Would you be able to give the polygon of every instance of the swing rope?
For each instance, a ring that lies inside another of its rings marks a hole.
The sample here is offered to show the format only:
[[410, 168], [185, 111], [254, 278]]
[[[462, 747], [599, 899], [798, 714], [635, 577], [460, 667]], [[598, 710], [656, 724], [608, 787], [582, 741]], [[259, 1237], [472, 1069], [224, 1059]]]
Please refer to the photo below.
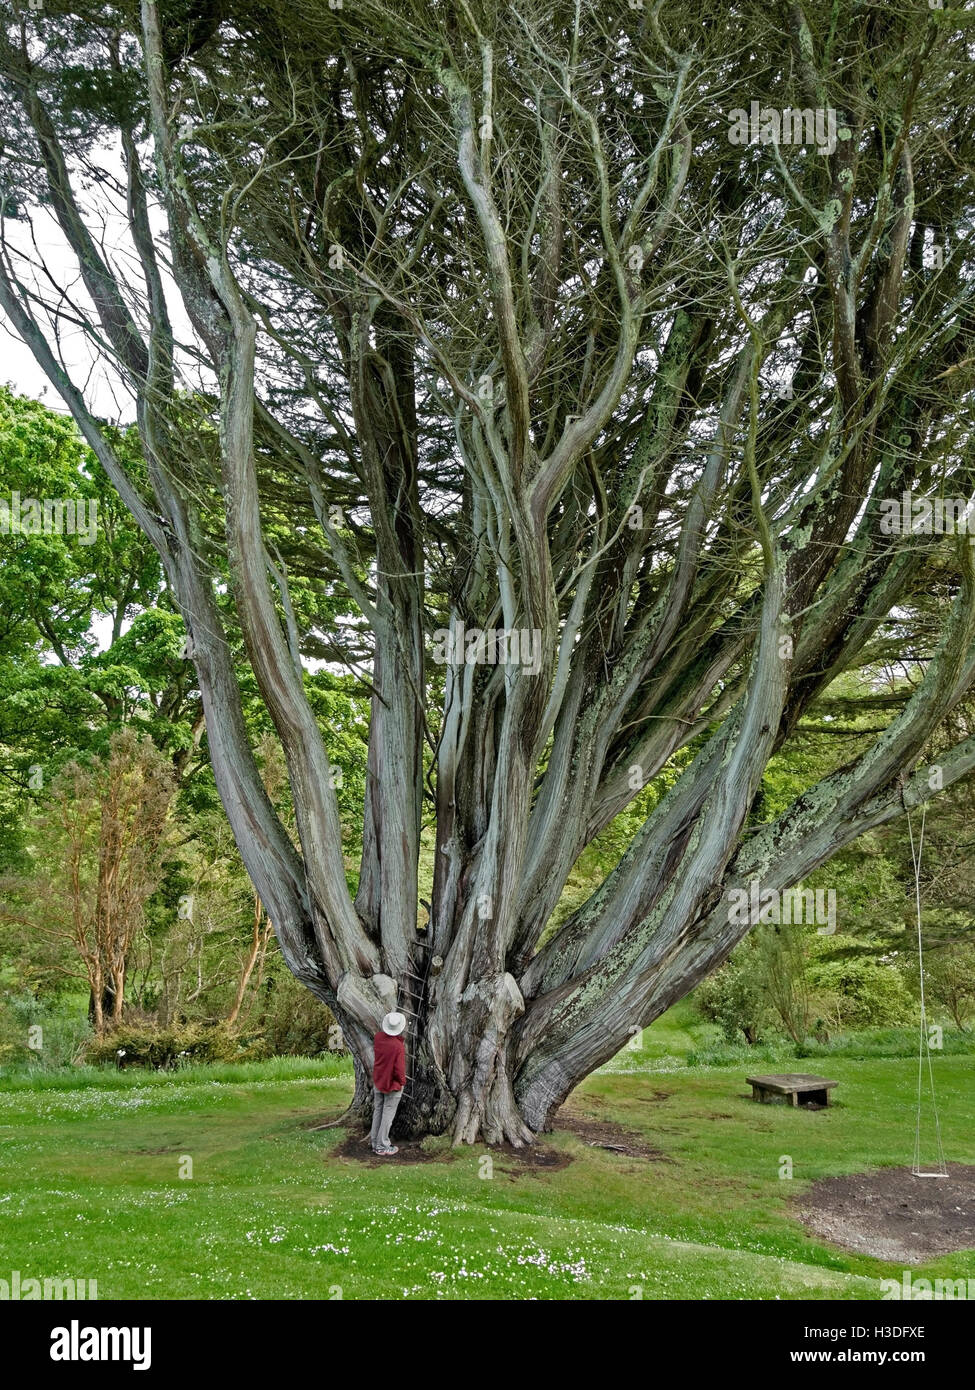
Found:
[[[916, 848], [909, 810], [907, 816], [911, 853], [915, 877], [915, 895], [920, 991], [920, 1023], [915, 1138], [912, 1172], [916, 1178], [945, 1178], [949, 1176], [942, 1143], [940, 1120], [937, 1105], [933, 1068], [927, 1026], [921, 910], [921, 860], [925, 826], [926, 806], [922, 806], [921, 826]], [[925, 1052], [927, 1057], [927, 1066], [937, 1146], [937, 1171], [924, 1171], [921, 1167], [921, 1128], [923, 1097], [923, 1081]]]

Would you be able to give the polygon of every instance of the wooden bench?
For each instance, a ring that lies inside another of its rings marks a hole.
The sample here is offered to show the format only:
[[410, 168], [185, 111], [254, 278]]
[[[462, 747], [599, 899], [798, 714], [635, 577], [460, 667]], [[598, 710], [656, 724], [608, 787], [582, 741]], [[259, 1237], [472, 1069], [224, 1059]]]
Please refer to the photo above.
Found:
[[747, 1081], [752, 1087], [752, 1098], [765, 1104], [780, 1096], [787, 1098], [790, 1105], [796, 1107], [803, 1103], [814, 1103], [824, 1107], [828, 1106], [829, 1092], [838, 1082], [814, 1075], [790, 1073], [748, 1077]]

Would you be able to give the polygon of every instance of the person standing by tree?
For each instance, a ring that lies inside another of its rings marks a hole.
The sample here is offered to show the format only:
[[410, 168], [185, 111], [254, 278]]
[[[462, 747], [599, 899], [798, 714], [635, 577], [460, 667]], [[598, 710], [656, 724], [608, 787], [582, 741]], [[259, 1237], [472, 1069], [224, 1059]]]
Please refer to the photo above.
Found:
[[374, 1036], [373, 1082], [375, 1086], [370, 1144], [374, 1152], [383, 1156], [393, 1156], [399, 1149], [390, 1143], [390, 1129], [402, 1097], [406, 1076], [405, 1046], [401, 1035], [406, 1025], [405, 1014], [393, 1011], [383, 1017], [381, 1029]]

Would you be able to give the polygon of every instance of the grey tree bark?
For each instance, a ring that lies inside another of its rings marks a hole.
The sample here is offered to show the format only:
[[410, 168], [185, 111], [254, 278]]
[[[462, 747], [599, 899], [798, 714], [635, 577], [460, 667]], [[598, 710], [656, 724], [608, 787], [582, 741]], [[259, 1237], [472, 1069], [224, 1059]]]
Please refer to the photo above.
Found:
[[[11, 176], [23, 209], [50, 208], [85, 288], [78, 298], [6, 232], [0, 266], [0, 308], [64, 399], [91, 448], [159, 553], [190, 638], [216, 781], [243, 859], [294, 973], [336, 1012], [355, 1061], [354, 1115], [367, 1105], [372, 1035], [390, 1007], [407, 1011], [412, 1083], [398, 1123], [411, 1133], [450, 1131], [457, 1142], [531, 1142], [575, 1085], [723, 961], [746, 930], [727, 911], [733, 890], [790, 887], [861, 834], [972, 772], [975, 753], [964, 704], [975, 676], [975, 610], [968, 540], [885, 532], [883, 503], [902, 494], [971, 496], [973, 139], [944, 107], [944, 88], [973, 86], [965, 35], [948, 13], [807, 15], [802, 7], [713, 6], [692, 20], [676, 3], [605, 17], [568, 3], [521, 7], [358, 4], [332, 12], [304, 0], [245, 7], [183, 49], [149, 0], [139, 16], [81, 4], [78, 21], [34, 20], [4, 5], [0, 76], [27, 150]], [[843, 673], [863, 668], [933, 580], [941, 620], [916, 682], [880, 735], [771, 822], [754, 818], [766, 768]], [[301, 662], [317, 632], [301, 630], [267, 528], [286, 495], [298, 565], [360, 615], [356, 632], [329, 632], [330, 648], [366, 664], [371, 707], [361, 863], [349, 892], [328, 735], [309, 700]], [[137, 480], [59, 355], [58, 314], [67, 302], [133, 399], [149, 476]], [[234, 597], [237, 633], [286, 758], [299, 838], [294, 845], [264, 791], [244, 723], [239, 676], [214, 587], [224, 572]], [[787, 90], [798, 114], [834, 113], [835, 143], [814, 150], [780, 136], [745, 147], [729, 138], [729, 112]], [[553, 929], [570, 874], [589, 845], [636, 802], [645, 813], [621, 859], [587, 901]], [[105, 250], [85, 182], [109, 133], [122, 157], [129, 263]], [[528, 633], [530, 661], [431, 660], [443, 628]], [[58, 78], [70, 62], [92, 65], [107, 85], [81, 129]], [[423, 836], [435, 845], [429, 929], [416, 931]], [[191, 344], [173, 333], [173, 291], [192, 330]], [[204, 390], [187, 391], [187, 363], [203, 364]]]

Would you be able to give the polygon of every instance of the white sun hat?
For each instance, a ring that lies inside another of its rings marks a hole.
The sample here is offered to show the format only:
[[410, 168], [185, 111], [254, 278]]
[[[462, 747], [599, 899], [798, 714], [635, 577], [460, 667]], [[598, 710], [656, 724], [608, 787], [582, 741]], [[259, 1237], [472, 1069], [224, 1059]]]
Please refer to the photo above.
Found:
[[382, 1021], [382, 1030], [386, 1033], [392, 1036], [397, 1036], [405, 1030], [406, 1022], [406, 1017], [401, 1013], [393, 1011], [386, 1014]]

